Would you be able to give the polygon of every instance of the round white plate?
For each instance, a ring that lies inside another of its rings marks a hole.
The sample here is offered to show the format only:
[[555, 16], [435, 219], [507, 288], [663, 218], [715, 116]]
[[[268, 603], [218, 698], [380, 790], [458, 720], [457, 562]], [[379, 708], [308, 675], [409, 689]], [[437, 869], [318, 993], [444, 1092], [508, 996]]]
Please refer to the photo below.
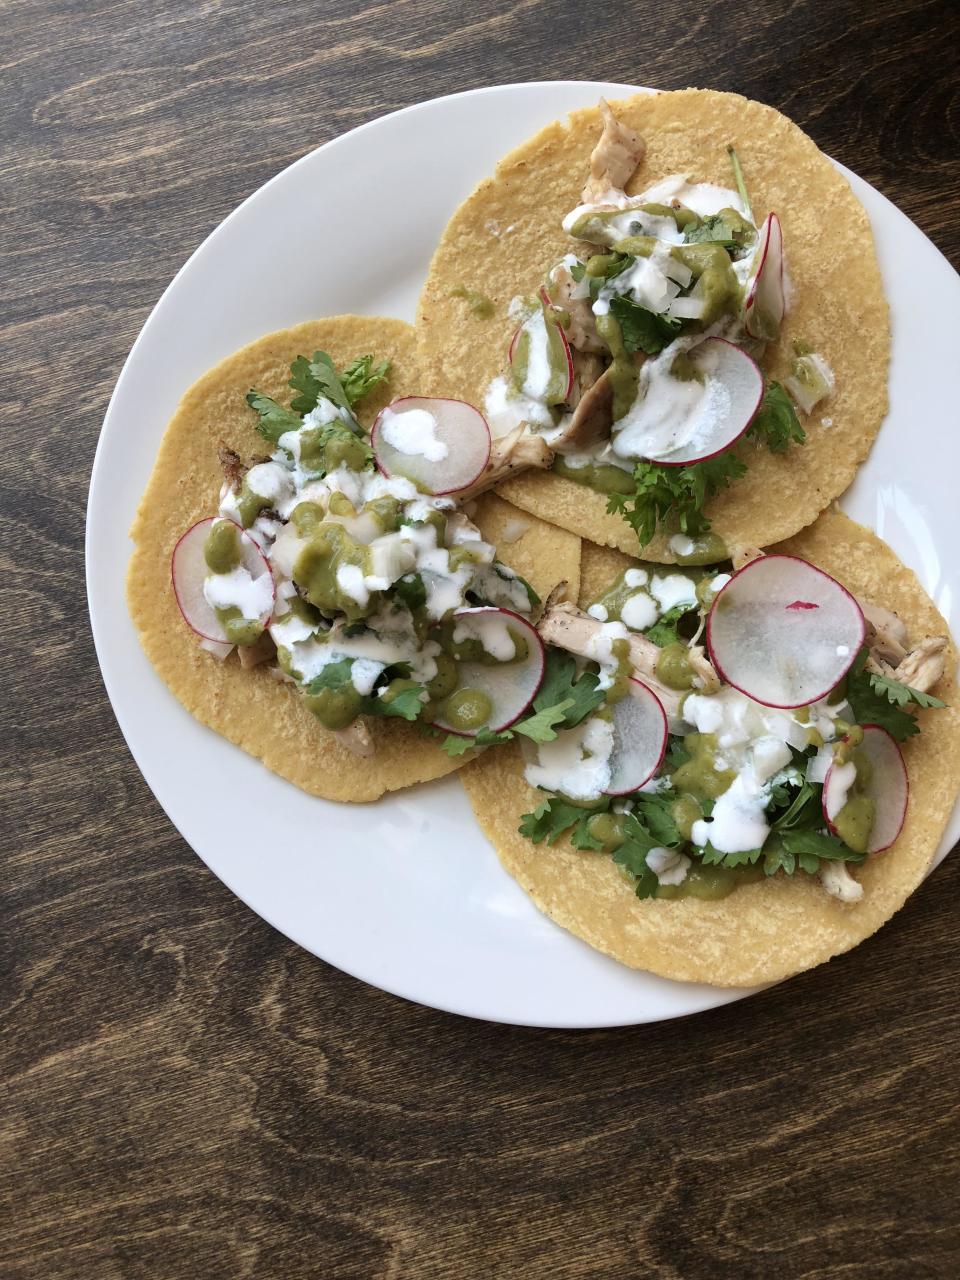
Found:
[[[479, 1018], [538, 1026], [597, 1027], [654, 1021], [716, 1006], [750, 993], [673, 982], [629, 970], [593, 951], [543, 917], [506, 873], [478, 829], [456, 776], [364, 806], [341, 806], [308, 797], [193, 720], [160, 682], [141, 650], [123, 599], [129, 529], [165, 426], [185, 389], [208, 368], [242, 345], [270, 331], [323, 315], [350, 311], [412, 318], [434, 247], [452, 211], [509, 148], [571, 109], [635, 91], [628, 85], [554, 81], [478, 90], [421, 104], [369, 123], [305, 156], [248, 198], [197, 250], [160, 299], [129, 355], [107, 411], [93, 470], [87, 520], [87, 577], [93, 633], [107, 689], [124, 736], [147, 782], [182, 835], [217, 876], [262, 917], [305, 948], [366, 982], [420, 1003]], [[960, 557], [950, 556], [960, 449], [945, 425], [955, 397], [953, 336], [960, 307], [960, 281], [933, 245], [885, 198], [848, 172], [873, 224], [895, 323], [890, 418], [843, 506], [852, 516], [875, 528], [914, 569], [949, 620], [956, 611]], [[330, 255], [324, 246], [342, 242], [345, 224], [362, 253]], [[941, 857], [960, 833], [956, 814]], [[234, 794], [244, 805], [221, 802]]]

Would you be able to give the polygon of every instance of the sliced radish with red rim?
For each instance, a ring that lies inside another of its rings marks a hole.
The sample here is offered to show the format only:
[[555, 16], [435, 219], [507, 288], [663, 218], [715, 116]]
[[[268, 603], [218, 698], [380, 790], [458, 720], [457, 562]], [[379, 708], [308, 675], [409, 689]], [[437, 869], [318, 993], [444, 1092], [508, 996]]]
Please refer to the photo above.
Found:
[[378, 416], [371, 433], [371, 443], [378, 468], [389, 478], [396, 476], [408, 479], [425, 492], [435, 495], [453, 493], [471, 486], [483, 472], [489, 460], [491, 445], [490, 431], [482, 414], [473, 406], [463, 401], [436, 397], [403, 397], [385, 407]]
[[[730, 448], [744, 435], [758, 410], [763, 396], [764, 380], [758, 365], [743, 349], [725, 339], [714, 337], [703, 340], [684, 355], [700, 376], [698, 392], [686, 398], [684, 415], [678, 414], [678, 380], [666, 365], [649, 375], [644, 397], [630, 410], [618, 435], [617, 452], [627, 456], [645, 458], [666, 466], [681, 466], [708, 459]], [[688, 379], [679, 386], [691, 386]]]
[[[222, 517], [210, 517], [196, 523], [183, 534], [175, 546], [171, 560], [171, 579], [177, 603], [184, 620], [191, 629], [205, 640], [221, 644], [229, 644], [224, 629], [204, 594], [204, 582], [210, 572], [205, 559], [205, 545], [211, 526]], [[269, 578], [269, 602], [260, 619], [264, 627], [270, 620], [275, 600], [273, 576], [268, 561], [254, 541], [239, 525], [235, 525], [240, 543], [240, 565], [255, 582], [265, 576]]]
[[[508, 352], [514, 384], [521, 393], [548, 405], [564, 404], [572, 392], [574, 376], [573, 358], [568, 340], [562, 326], [552, 313], [556, 310], [550, 302], [545, 290], [541, 290], [540, 305], [529, 314], [512, 336]], [[521, 383], [515, 366], [517, 359], [522, 361], [523, 379]]]
[[468, 488], [478, 480], [490, 460], [491, 436], [485, 417], [473, 406], [461, 400], [431, 397], [405, 397], [394, 401], [380, 412], [371, 431], [371, 444], [378, 469], [388, 478], [401, 477], [410, 480], [423, 492], [436, 496], [453, 493]]
[[490, 699], [491, 709], [488, 724], [469, 731], [455, 728], [440, 718], [434, 722], [434, 726], [463, 737], [474, 737], [481, 727], [499, 731], [510, 727], [527, 711], [542, 683], [545, 665], [545, 649], [538, 631], [528, 620], [508, 609], [484, 606], [457, 610], [453, 615], [455, 631], [458, 622], [463, 623], [471, 638], [477, 638], [488, 652], [494, 655], [503, 644], [505, 635], [511, 632], [526, 641], [527, 653], [521, 660], [489, 663], [463, 661], [459, 663], [459, 687], [478, 690]]
[[909, 785], [906, 767], [898, 744], [886, 730], [876, 725], [864, 725], [862, 743], [854, 749], [866, 758], [870, 768], [867, 777], [857, 777], [849, 762], [845, 765], [831, 764], [824, 781], [822, 796], [823, 815], [831, 832], [838, 835], [834, 822], [846, 803], [852, 786], [856, 786], [857, 793], [871, 799], [874, 805], [874, 818], [866, 848], [867, 853], [877, 853], [889, 848], [900, 836], [908, 806]]
[[664, 757], [668, 738], [667, 716], [659, 699], [651, 689], [641, 681], [630, 677], [628, 694], [613, 704], [612, 717], [614, 744], [611, 759], [611, 780], [604, 794], [615, 796], [626, 795], [636, 791], [655, 775]]
[[865, 620], [855, 598], [836, 580], [809, 563], [792, 556], [770, 555], [758, 558], [736, 573], [716, 596], [707, 619], [706, 638], [711, 658], [721, 678], [755, 701], [773, 707], [791, 708], [806, 705], [826, 696], [846, 676], [865, 638]]
[[778, 339], [785, 310], [785, 296], [783, 274], [783, 244], [782, 229], [777, 213], [770, 213], [760, 228], [756, 260], [758, 265], [748, 287], [744, 311], [744, 324], [749, 334], [766, 342]]

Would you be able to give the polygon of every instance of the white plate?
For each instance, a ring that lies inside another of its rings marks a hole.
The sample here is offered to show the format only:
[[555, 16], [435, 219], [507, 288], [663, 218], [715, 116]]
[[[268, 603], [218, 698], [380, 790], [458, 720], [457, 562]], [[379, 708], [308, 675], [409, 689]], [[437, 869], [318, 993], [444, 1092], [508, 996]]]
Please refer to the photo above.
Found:
[[[375, 120], [307, 155], [261, 188], [211, 234], [163, 294], [129, 355], [106, 415], [92, 475], [87, 524], [88, 593], [95, 641], [108, 693], [127, 742], [152, 791], [191, 847], [240, 898], [283, 933], [328, 962], [376, 986], [424, 1004], [480, 1018], [538, 1026], [597, 1027], [653, 1021], [716, 1006], [750, 993], [676, 983], [626, 969], [592, 950], [545, 919], [504, 871], [477, 827], [455, 777], [362, 807], [340, 806], [308, 797], [190, 718], [162, 684], [142, 653], [124, 603], [124, 577], [131, 546], [127, 534], [164, 430], [182, 392], [202, 373], [236, 348], [268, 332], [314, 317], [352, 311], [412, 318], [434, 246], [451, 212], [505, 151], [568, 110], [633, 91], [628, 85], [558, 82], [504, 86], [436, 100]], [[874, 527], [914, 569], [949, 620], [960, 588], [960, 558], [951, 555], [959, 445], [950, 430], [956, 358], [952, 345], [960, 306], [960, 281], [938, 251], [897, 209], [853, 174], [847, 173], [873, 224], [895, 321], [890, 419], [843, 506], [852, 516]], [[343, 243], [345, 228], [362, 252], [330, 255], [324, 246]], [[957, 813], [940, 857], [960, 833]]]

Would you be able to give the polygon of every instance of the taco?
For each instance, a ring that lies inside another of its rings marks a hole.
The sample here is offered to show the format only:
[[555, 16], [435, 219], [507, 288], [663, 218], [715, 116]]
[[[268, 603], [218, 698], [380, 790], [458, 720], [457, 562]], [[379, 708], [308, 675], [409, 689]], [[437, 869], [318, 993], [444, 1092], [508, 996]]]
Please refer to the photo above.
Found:
[[551, 124], [510, 154], [453, 215], [434, 256], [417, 315], [418, 356], [425, 388], [484, 406], [494, 434], [524, 425], [550, 452], [499, 488], [512, 503], [587, 538], [660, 563], [711, 563], [740, 548], [782, 541], [807, 525], [850, 483], [886, 415], [890, 328], [870, 224], [846, 179], [799, 128], [772, 108], [730, 93], [690, 90], [643, 95], [571, 114], [569, 121]]
[[556, 735], [522, 751], [513, 745], [485, 753], [460, 774], [478, 821], [506, 867], [542, 911], [576, 936], [628, 966], [676, 979], [737, 987], [780, 980], [849, 949], [878, 929], [918, 886], [930, 867], [960, 787], [960, 711], [956, 706], [956, 653], [943, 620], [913, 575], [873, 533], [830, 511], [796, 537], [726, 570], [669, 570], [596, 547], [583, 554], [581, 608], [550, 606], [538, 625], [549, 654], [541, 703], [561, 706]]
[[[361, 801], [448, 773], [466, 759], [464, 750], [443, 751], [433, 722], [459, 743], [458, 732], [499, 731], [525, 704], [541, 650], [529, 617], [561, 581], [577, 592], [580, 541], [493, 497], [478, 500], [477, 515], [486, 529], [504, 537], [512, 567], [505, 564], [447, 490], [476, 493], [485, 476], [498, 474], [483, 419], [468, 407], [418, 400], [413, 331], [400, 321], [344, 316], [304, 324], [263, 338], [225, 360], [188, 390], [167, 429], [131, 534], [135, 544], [128, 571], [127, 600], [144, 649], [162, 679], [192, 715], [302, 789], [333, 800]], [[371, 441], [371, 423], [379, 430], [377, 466]]]

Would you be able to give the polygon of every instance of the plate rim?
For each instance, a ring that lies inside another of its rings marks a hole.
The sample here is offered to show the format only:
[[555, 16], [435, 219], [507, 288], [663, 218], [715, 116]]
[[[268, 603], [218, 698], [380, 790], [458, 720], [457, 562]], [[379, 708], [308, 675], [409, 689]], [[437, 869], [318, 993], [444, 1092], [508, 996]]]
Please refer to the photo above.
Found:
[[[97, 618], [93, 534], [99, 492], [98, 483], [109, 447], [108, 436], [114, 409], [128, 381], [136, 376], [135, 366], [139, 350], [149, 342], [152, 325], [167, 298], [190, 268], [204, 255], [247, 206], [285, 179], [297, 168], [309, 164], [318, 153], [334, 151], [385, 122], [451, 101], [521, 91], [565, 90], [625, 94], [660, 91], [616, 82], [584, 80], [515, 81], [504, 85], [486, 85], [428, 99], [376, 116], [314, 147], [271, 176], [228, 212], [194, 248], [156, 299], [123, 363], [103, 417], [92, 464], [85, 516], [85, 575], [89, 618], [98, 662], [110, 705], [126, 745], [146, 783], [163, 812], [191, 850], [228, 890], [272, 927], [312, 955], [369, 986], [427, 1008], [494, 1023], [554, 1029], [601, 1029], [663, 1021], [723, 1006], [767, 988], [706, 988], [710, 997], [690, 1007], [653, 1013], [640, 1017], [590, 1021], [530, 1020], [498, 1016], [433, 998], [427, 999], [354, 970], [351, 966], [327, 958], [260, 906], [255, 906], [221, 869], [214, 869], [193, 844], [154, 787], [131, 739], [133, 719], [115, 697], [105, 662]], [[851, 182], [862, 183], [890, 210], [919, 233], [947, 267], [951, 266], [940, 250], [889, 199], [837, 161], [833, 161]], [[698, 984], [676, 983], [677, 988], [692, 988]]]

